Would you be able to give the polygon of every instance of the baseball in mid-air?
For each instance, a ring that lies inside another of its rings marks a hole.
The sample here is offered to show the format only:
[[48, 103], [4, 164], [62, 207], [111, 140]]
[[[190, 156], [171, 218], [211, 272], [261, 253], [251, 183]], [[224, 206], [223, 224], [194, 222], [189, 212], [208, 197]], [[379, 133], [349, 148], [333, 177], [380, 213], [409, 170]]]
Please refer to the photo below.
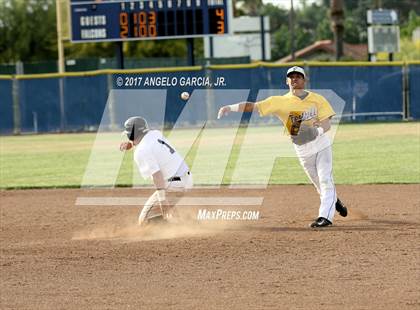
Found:
[[191, 95], [187, 92], [182, 92], [180, 97], [182, 98], [180, 99], [187, 100], [188, 100], [190, 96]]

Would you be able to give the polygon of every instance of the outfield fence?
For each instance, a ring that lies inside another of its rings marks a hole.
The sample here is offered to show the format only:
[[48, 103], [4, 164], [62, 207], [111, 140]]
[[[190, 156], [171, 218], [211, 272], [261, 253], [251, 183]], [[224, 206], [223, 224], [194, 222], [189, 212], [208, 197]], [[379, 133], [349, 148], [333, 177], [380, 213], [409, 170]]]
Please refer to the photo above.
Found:
[[[98, 127], [103, 116], [109, 95], [111, 90], [138, 89], [161, 89], [166, 91], [165, 121], [174, 123], [184, 106], [179, 94], [184, 91], [192, 92], [198, 89], [209, 89], [208, 85], [168, 85], [164, 83], [154, 86], [136, 83], [141, 78], [164, 78], [168, 81], [192, 78], [201, 79], [208, 78], [215, 82], [219, 78], [223, 78], [225, 83], [211, 89], [242, 90], [249, 90], [247, 101], [253, 101], [261, 98], [262, 91], [273, 90], [286, 91], [285, 76], [287, 69], [293, 65], [304, 66], [308, 76], [308, 89], [330, 89], [343, 99], [345, 103], [341, 118], [346, 121], [391, 120], [408, 120], [420, 118], [420, 61], [415, 62], [391, 62], [371, 63], [365, 62], [319, 63], [315, 62], [287, 64], [257, 63], [245, 65], [220, 65], [148, 69], [122, 70], [104, 70], [58, 74], [8, 75], [0, 75], [0, 132], [4, 134], [34, 132], [95, 131]], [[198, 118], [214, 118], [214, 107], [191, 119], [196, 122]]]

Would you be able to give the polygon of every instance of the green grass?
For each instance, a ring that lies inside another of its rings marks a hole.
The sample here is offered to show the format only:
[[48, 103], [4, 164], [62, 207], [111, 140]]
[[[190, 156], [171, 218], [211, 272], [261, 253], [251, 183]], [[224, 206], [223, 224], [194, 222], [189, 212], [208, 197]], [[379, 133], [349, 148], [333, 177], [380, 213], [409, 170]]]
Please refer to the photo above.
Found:
[[[187, 162], [193, 167], [195, 182], [201, 184], [216, 184], [221, 179], [224, 184], [235, 183], [265, 183], [268, 178], [271, 184], [297, 184], [308, 183], [307, 178], [291, 150], [287, 146], [279, 148], [277, 141], [285, 138], [277, 127], [265, 127], [261, 128], [249, 128], [244, 136], [237, 136], [232, 149], [231, 140], [236, 132], [234, 129], [211, 129], [205, 132], [196, 146], [189, 152], [190, 146], [198, 131], [190, 130], [179, 131], [170, 138], [175, 147], [187, 157]], [[420, 122], [404, 123], [345, 124], [339, 126], [334, 141], [334, 177], [337, 184], [393, 183], [420, 183]], [[1, 171], [0, 188], [78, 187], [82, 184], [93, 146], [95, 142], [96, 134], [52, 134], [50, 135], [36, 135], [0, 137], [0, 165]], [[85, 184], [98, 184], [109, 185], [107, 178], [116, 179], [116, 186], [144, 185], [148, 183], [140, 178], [132, 161], [132, 152], [122, 155], [117, 151], [120, 134], [106, 134], [95, 146], [96, 154], [94, 164], [99, 167], [94, 172], [95, 179], [85, 179]], [[273, 153], [277, 157], [274, 162]]]

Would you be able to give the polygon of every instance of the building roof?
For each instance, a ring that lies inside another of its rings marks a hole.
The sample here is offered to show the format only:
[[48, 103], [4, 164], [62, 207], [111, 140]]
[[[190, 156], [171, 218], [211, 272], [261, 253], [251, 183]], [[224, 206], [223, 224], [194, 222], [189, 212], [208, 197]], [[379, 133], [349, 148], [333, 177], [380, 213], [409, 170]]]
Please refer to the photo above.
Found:
[[[314, 54], [322, 52], [328, 54], [335, 55], [335, 43], [331, 40], [324, 40], [320, 41], [317, 41], [310, 45], [302, 49], [295, 52], [295, 59], [304, 59], [309, 57]], [[355, 60], [366, 60], [368, 53], [367, 44], [352, 44], [344, 43], [343, 48], [344, 56], [351, 58]], [[278, 60], [277, 62], [281, 63], [293, 61], [291, 54], [285, 57]]]

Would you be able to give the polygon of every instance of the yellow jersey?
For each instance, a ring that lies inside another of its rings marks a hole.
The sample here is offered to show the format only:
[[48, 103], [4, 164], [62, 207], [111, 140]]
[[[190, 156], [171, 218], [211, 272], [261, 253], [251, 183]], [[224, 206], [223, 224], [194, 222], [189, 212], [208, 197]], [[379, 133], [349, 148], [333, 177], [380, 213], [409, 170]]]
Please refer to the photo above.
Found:
[[308, 94], [304, 99], [301, 99], [290, 92], [282, 96], [272, 96], [256, 103], [260, 116], [266, 116], [272, 114], [278, 117], [283, 123], [285, 127], [291, 114], [303, 116], [305, 111], [306, 113], [307, 119], [304, 118], [302, 122], [311, 127], [316, 122], [322, 121], [335, 115], [335, 113], [328, 101], [321, 95], [307, 90]]

